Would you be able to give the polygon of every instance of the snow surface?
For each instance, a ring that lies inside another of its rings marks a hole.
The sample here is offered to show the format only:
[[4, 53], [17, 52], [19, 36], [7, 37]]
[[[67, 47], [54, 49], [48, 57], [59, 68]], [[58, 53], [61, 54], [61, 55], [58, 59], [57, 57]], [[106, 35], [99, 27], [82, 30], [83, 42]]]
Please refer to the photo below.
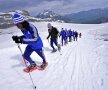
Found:
[[[43, 71], [38, 71], [38, 70], [31, 73], [34, 83], [37, 87], [37, 90], [108, 90], [108, 41], [103, 41], [108, 38], [108, 23], [102, 24], [90, 24], [92, 25], [86, 24], [77, 24], [57, 23], [53, 23], [52, 21], [52, 25], [56, 26], [59, 30], [63, 27], [64, 28], [75, 30], [82, 33], [82, 38], [78, 38], [78, 42], [72, 42], [67, 45], [62, 47], [62, 52], [61, 50], [62, 55], [60, 55], [60, 51], [52, 54], [51, 52], [51, 48], [46, 38], [48, 34], [47, 27], [47, 23], [45, 22], [40, 22], [36, 23], [33, 23], [38, 29], [44, 43], [44, 50], [46, 58], [49, 64], [47, 68]], [[0, 29], [1, 34], [0, 37], [0, 84], [0, 90], [34, 90], [30, 79], [29, 74], [24, 73], [23, 70], [25, 67], [23, 63], [21, 55], [19, 50], [16, 45], [11, 39], [11, 34], [6, 34], [14, 31], [14, 35], [22, 35], [16, 27], [11, 27], [13, 28], [5, 29]], [[35, 53], [34, 52], [31, 56], [34, 61], [38, 63], [42, 62], [41, 58]], [[21, 45], [22, 50], [24, 51], [26, 46], [27, 45]], [[60, 44], [60, 39], [59, 42]]]

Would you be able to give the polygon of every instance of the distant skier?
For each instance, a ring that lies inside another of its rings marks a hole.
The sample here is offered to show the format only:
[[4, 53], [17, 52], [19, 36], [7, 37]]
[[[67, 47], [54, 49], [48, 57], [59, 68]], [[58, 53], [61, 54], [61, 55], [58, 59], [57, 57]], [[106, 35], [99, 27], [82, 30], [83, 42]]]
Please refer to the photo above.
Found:
[[62, 44], [63, 47], [63, 41], [65, 46], [66, 42], [66, 39], [65, 41], [66, 37], [66, 33], [62, 27], [62, 29], [60, 33]]
[[66, 28], [65, 29], [65, 34], [66, 32], [65, 39], [66, 44], [68, 44], [68, 32]]
[[81, 38], [82, 34], [83, 33], [79, 33], [79, 38]]
[[75, 42], [75, 31], [73, 29], [72, 33], [73, 31], [73, 39]]
[[27, 44], [27, 46], [24, 53], [24, 58], [31, 64], [26, 68], [29, 70], [35, 67], [36, 67], [36, 63], [32, 60], [30, 56], [33, 52], [34, 51], [42, 58], [43, 62], [41, 66], [41, 68], [44, 68], [46, 64], [46, 61], [45, 56], [42, 49], [43, 47], [43, 43], [38, 33], [38, 32], [37, 28], [33, 25], [31, 24], [27, 21], [25, 19], [21, 14], [17, 13], [15, 13], [12, 17], [13, 20], [16, 26], [22, 31], [23, 35], [21, 36], [12, 36], [12, 38], [15, 42], [16, 43]]
[[74, 39], [74, 31], [73, 29], [71, 36], [72, 40]]
[[69, 42], [73, 41], [72, 40], [72, 32], [70, 28], [68, 32], [69, 34]]
[[54, 44], [57, 46], [59, 51], [61, 50], [61, 46], [58, 44], [58, 40], [59, 30], [58, 32], [57, 28], [53, 27], [50, 22], [49, 24], [48, 22], [47, 27], [48, 25], [48, 30], [49, 34], [47, 38], [48, 40], [50, 36], [50, 44], [53, 49], [52, 53], [53, 52], [56, 52], [57, 51], [53, 45]]
[[78, 36], [78, 32], [76, 30], [74, 33], [74, 41], [77, 41]]

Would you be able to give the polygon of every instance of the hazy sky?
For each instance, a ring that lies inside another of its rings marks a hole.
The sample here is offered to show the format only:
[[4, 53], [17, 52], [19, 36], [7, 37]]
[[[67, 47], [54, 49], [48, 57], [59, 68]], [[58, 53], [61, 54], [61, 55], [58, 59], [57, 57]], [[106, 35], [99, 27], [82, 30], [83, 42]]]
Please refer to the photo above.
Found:
[[108, 0], [0, 0], [0, 12], [4, 12], [12, 10], [27, 10], [30, 14], [35, 15], [40, 12], [41, 12], [46, 9], [49, 9], [55, 12], [63, 15], [64, 14], [72, 13], [81, 11], [86, 10], [100, 8], [108, 7]]

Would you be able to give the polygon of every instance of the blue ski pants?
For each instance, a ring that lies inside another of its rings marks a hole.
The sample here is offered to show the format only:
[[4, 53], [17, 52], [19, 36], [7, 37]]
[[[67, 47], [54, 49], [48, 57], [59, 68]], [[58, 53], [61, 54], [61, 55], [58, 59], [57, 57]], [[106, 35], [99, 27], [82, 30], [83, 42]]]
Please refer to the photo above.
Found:
[[62, 45], [63, 47], [63, 42], [66, 43], [65, 37], [62, 37]]
[[28, 45], [25, 50], [24, 55], [24, 57], [30, 64], [34, 62], [31, 58], [30, 56], [33, 52], [34, 50], [43, 60], [44, 63], [45, 61], [45, 56], [41, 47], [41, 49], [33, 49]]

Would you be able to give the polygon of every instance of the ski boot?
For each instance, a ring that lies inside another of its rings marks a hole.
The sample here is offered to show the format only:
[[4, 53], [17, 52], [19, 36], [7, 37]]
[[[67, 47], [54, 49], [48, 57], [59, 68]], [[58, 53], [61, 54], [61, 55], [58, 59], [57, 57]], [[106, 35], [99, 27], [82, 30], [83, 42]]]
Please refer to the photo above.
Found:
[[53, 53], [57, 51], [57, 49], [53, 49], [51, 53]]
[[62, 45], [58, 44], [58, 51], [61, 51], [61, 46]]
[[48, 62], [43, 62], [42, 65], [38, 66], [37, 67], [38, 70], [43, 70], [48, 66]]
[[34, 62], [32, 63], [28, 66], [26, 66], [28, 67], [23, 70], [28, 73], [33, 71], [33, 70], [37, 69], [36, 66], [36, 64]]

